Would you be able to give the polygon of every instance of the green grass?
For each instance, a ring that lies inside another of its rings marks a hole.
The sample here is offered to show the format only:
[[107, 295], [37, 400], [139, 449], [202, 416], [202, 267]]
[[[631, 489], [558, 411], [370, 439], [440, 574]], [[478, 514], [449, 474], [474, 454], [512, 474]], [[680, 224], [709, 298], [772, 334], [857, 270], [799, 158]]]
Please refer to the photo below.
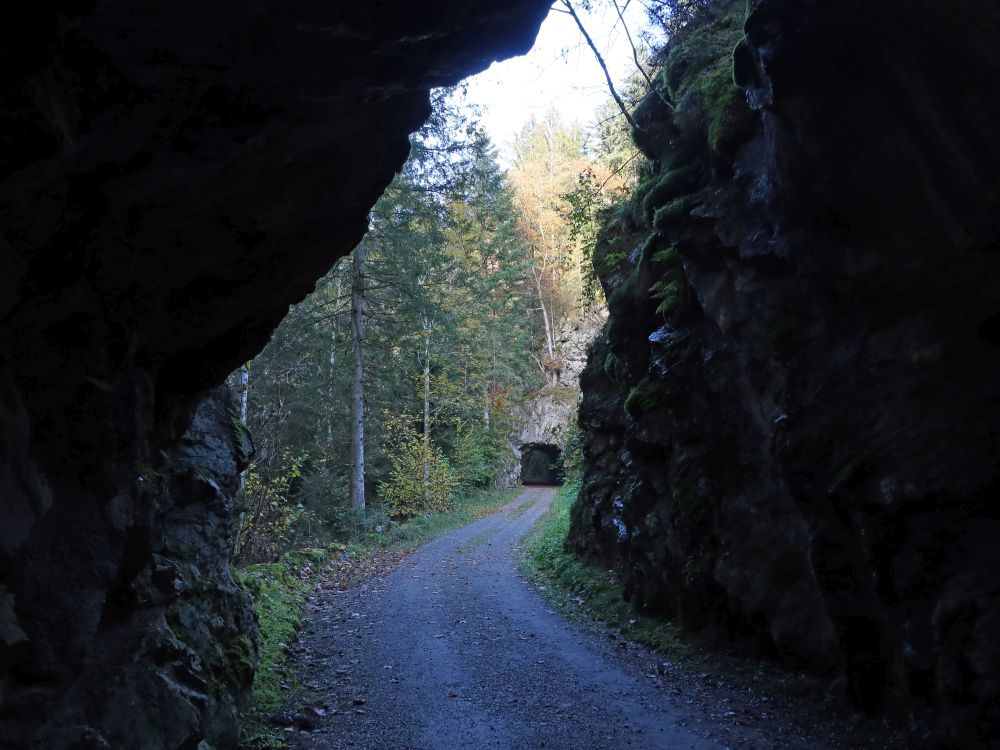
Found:
[[637, 614], [623, 598], [622, 588], [614, 572], [591, 565], [566, 550], [564, 544], [569, 528], [569, 512], [580, 486], [577, 480], [561, 486], [551, 507], [529, 533], [521, 546], [523, 553], [519, 561], [521, 569], [560, 611], [574, 619], [595, 620], [621, 629], [629, 638], [650, 645], [674, 658], [694, 656], [687, 653], [691, 648], [680, 639], [680, 629], [667, 621]]
[[251, 596], [258, 616], [259, 638], [259, 660], [253, 683], [251, 710], [243, 717], [241, 746], [254, 750], [287, 747], [282, 734], [267, 724], [269, 717], [284, 710], [297, 711], [316, 702], [319, 697], [300, 682], [290, 652], [301, 626], [302, 612], [308, 593], [315, 581], [336, 566], [349, 573], [339, 578], [349, 582], [354, 574], [363, 576], [378, 568], [374, 561], [380, 556], [401, 555], [451, 530], [465, 525], [498, 509], [516, 497], [520, 490], [492, 490], [478, 493], [456, 501], [449, 512], [423, 515], [387, 528], [381, 533], [371, 531], [359, 539], [348, 544], [334, 543], [327, 549], [296, 550], [285, 553], [279, 562], [250, 565], [235, 572], [235, 580]]
[[[259, 660], [252, 687], [252, 708], [243, 718], [242, 745], [251, 748], [279, 748], [284, 746], [282, 739], [267, 723], [267, 718], [287, 707], [300, 707], [312, 701], [314, 697], [300, 682], [291, 663], [290, 648], [295, 642], [301, 625], [301, 613], [311, 581], [328, 555], [325, 550], [309, 550], [308, 559], [304, 553], [289, 553], [280, 562], [251, 565], [236, 572], [235, 577], [240, 586], [251, 595], [258, 618], [259, 636]], [[303, 558], [312, 560], [303, 563]]]
[[820, 681], [805, 675], [791, 673], [772, 663], [717, 651], [671, 621], [635, 611], [624, 599], [622, 586], [613, 572], [587, 563], [565, 549], [564, 543], [569, 529], [570, 509], [580, 489], [579, 479], [561, 486], [551, 507], [527, 535], [521, 545], [520, 568], [552, 605], [565, 616], [578, 621], [603, 623], [628, 639], [645, 645], [666, 656], [675, 666], [691, 674], [710, 674], [714, 680], [767, 698], [769, 706], [794, 719], [804, 732], [835, 747], [856, 750], [891, 750], [905, 746], [900, 734], [887, 728], [878, 720], [853, 714], [832, 703]]
[[519, 487], [515, 489], [483, 491], [455, 501], [449, 512], [421, 515], [402, 523], [394, 525], [381, 533], [369, 532], [358, 544], [351, 547], [367, 551], [378, 549], [409, 551], [449, 531], [463, 526], [496, 511], [514, 499], [521, 491]]

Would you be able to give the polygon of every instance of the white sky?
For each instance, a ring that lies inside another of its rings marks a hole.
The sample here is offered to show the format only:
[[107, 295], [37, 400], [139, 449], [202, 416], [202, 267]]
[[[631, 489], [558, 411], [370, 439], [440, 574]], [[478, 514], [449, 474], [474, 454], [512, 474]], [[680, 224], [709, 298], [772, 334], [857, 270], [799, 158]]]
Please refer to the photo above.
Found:
[[[467, 80], [469, 101], [483, 108], [481, 121], [506, 162], [512, 136], [533, 114], [540, 117], [553, 107], [565, 123], [591, 124], [597, 109], [609, 98], [605, 76], [570, 15], [552, 10], [542, 25], [534, 46], [526, 55], [493, 64], [488, 70]], [[631, 48], [612, 4], [598, 1], [591, 12], [583, 12], [578, 1], [573, 4], [606, 62], [617, 89], [635, 69]], [[633, 39], [638, 45], [640, 32], [647, 24], [641, 2], [618, 0]]]

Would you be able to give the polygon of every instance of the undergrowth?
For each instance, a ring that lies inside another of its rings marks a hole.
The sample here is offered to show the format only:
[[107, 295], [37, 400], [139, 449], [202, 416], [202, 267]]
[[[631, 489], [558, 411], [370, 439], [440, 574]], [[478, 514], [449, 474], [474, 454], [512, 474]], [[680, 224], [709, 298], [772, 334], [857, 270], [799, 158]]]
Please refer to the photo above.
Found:
[[578, 477], [560, 488], [550, 508], [535, 525], [521, 544], [520, 568], [547, 600], [564, 616], [582, 622], [597, 622], [617, 631], [627, 639], [644, 645], [665, 656], [671, 667], [761, 696], [769, 704], [796, 718], [803, 731], [829, 742], [835, 747], [856, 750], [889, 750], [905, 746], [899, 733], [886, 728], [880, 721], [852, 713], [830, 699], [820, 681], [805, 675], [792, 673], [773, 663], [720, 651], [669, 620], [635, 611], [624, 598], [622, 586], [612, 570], [589, 564], [565, 548], [570, 522], [570, 509], [580, 490], [580, 481]]
[[296, 641], [308, 595], [318, 579], [333, 579], [339, 589], [354, 585], [370, 575], [380, 572], [410, 551], [450, 530], [460, 527], [497, 510], [512, 500], [520, 490], [490, 490], [457, 500], [448, 512], [427, 514], [368, 533], [349, 544], [334, 543], [325, 549], [298, 550], [285, 553], [278, 562], [249, 565], [234, 572], [235, 581], [251, 596], [258, 617], [259, 639], [259, 660], [253, 684], [251, 709], [243, 716], [241, 746], [247, 750], [262, 750], [288, 746], [278, 725], [289, 723], [286, 718], [317, 702], [320, 697], [301, 683], [297, 676], [291, 650]]

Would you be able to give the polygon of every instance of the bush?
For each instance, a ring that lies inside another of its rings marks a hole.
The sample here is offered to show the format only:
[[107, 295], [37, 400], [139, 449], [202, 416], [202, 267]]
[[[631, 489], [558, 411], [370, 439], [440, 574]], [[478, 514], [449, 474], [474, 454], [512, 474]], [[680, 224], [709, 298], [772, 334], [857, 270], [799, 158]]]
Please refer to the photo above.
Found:
[[455, 477], [446, 458], [439, 447], [410, 428], [404, 417], [390, 417], [386, 422], [387, 438], [387, 455], [392, 463], [388, 479], [378, 483], [379, 495], [394, 518], [403, 520], [425, 513], [447, 512], [451, 507], [456, 484]]
[[455, 479], [456, 489], [463, 493], [471, 489], [479, 489], [489, 487], [497, 477], [503, 443], [500, 435], [477, 426], [470, 428], [460, 425], [452, 454], [451, 465]]
[[293, 498], [292, 486], [302, 477], [301, 468], [303, 457], [288, 459], [286, 468], [269, 477], [258, 465], [251, 465], [244, 474], [242, 487], [237, 500], [238, 527], [233, 553], [233, 561], [239, 565], [255, 562], [275, 562], [282, 553], [292, 547], [297, 525], [304, 519], [305, 507]]

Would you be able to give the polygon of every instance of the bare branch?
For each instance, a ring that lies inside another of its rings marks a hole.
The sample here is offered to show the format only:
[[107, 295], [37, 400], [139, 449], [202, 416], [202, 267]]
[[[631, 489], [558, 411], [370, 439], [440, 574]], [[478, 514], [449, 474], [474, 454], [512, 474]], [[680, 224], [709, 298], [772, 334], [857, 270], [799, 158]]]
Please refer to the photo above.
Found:
[[611, 94], [617, 104], [623, 115], [631, 126], [638, 131], [642, 130], [634, 120], [628, 111], [623, 101], [616, 90], [606, 64], [603, 58], [595, 44], [569, 0], [561, 0], [567, 12], [571, 15], [584, 38], [590, 47], [594, 55], [604, 74]]
[[[623, 8], [619, 7], [617, 0], [611, 0], [622, 26], [624, 32], [631, 48], [634, 61], [636, 67], [646, 82], [650, 90], [655, 93], [666, 106], [673, 111], [673, 105], [668, 101], [654, 84], [641, 62], [635, 45], [623, 15]], [[626, 9], [628, 5], [628, 0], [625, 4]]]

